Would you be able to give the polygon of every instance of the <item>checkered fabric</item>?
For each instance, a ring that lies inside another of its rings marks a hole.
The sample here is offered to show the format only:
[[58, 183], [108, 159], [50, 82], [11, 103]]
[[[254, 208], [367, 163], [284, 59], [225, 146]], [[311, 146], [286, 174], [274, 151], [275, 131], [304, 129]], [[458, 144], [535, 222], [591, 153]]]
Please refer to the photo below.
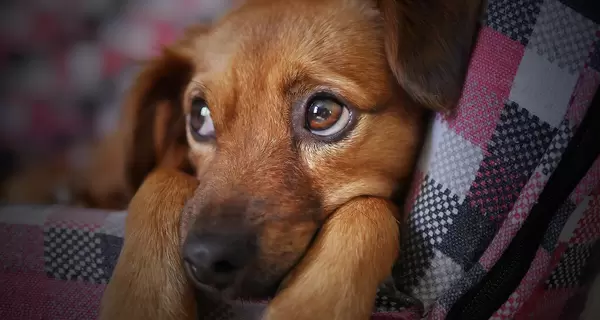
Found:
[[96, 319], [101, 297], [115, 265], [123, 242], [123, 235], [126, 212], [108, 212], [93, 210], [72, 209], [63, 207], [42, 207], [17, 206], [0, 208], [0, 319], [12, 320], [55, 319]]
[[[600, 83], [600, 13], [585, 9], [586, 1], [564, 0], [489, 0], [484, 26], [480, 31], [457, 112], [451, 116], [437, 115], [433, 121], [419, 163], [406, 209], [410, 215], [405, 227], [401, 256], [390, 279], [378, 291], [374, 319], [442, 319], [459, 297], [482, 279], [498, 260], [522, 225], [556, 167], [585, 114]], [[62, 207], [11, 207], [0, 210], [0, 319], [92, 319], [96, 317], [100, 297], [114, 267], [122, 242], [125, 213], [70, 209]], [[574, 318], [581, 311], [576, 302], [585, 298], [586, 265], [600, 241], [600, 157], [556, 212], [528, 271], [514, 292], [494, 314], [492, 319], [547, 319]], [[147, 35], [143, 29], [136, 29], [135, 35]]]
[[[403, 240], [403, 251], [394, 271], [396, 288], [424, 302], [423, 316], [428, 319], [442, 319], [461, 295], [481, 280], [496, 263], [524, 222], [577, 129], [600, 83], [600, 62], [597, 50], [600, 44], [600, 12], [590, 13], [578, 1], [538, 0], [490, 0], [483, 28], [479, 34], [457, 113], [451, 116], [437, 116], [433, 122], [413, 183], [414, 201], [408, 205], [409, 217]], [[563, 317], [573, 297], [579, 298], [586, 287], [582, 280], [585, 267], [600, 236], [600, 190], [600, 157], [565, 203], [558, 209], [529, 270], [518, 287], [492, 318], [497, 319], [533, 318], [556, 319]]]
[[[97, 318], [102, 295], [116, 264], [123, 242], [124, 228], [126, 212], [111, 212], [96, 210], [70, 208], [61, 206], [46, 207], [42, 206], [7, 206], [0, 209], [0, 320], [33, 320], [37, 319], [68, 320], [81, 320]], [[410, 319], [413, 314], [410, 309], [403, 313], [395, 312], [398, 306], [406, 305], [406, 296], [382, 285], [380, 291], [383, 295], [380, 305], [380, 312], [375, 313], [373, 319]], [[218, 320], [236, 319], [231, 308], [225, 306], [210, 319]]]

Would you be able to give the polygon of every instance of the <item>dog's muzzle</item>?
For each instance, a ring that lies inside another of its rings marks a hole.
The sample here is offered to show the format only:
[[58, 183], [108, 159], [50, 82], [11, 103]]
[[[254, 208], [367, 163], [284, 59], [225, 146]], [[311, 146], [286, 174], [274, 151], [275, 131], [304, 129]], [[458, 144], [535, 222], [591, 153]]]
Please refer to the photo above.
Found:
[[183, 248], [183, 256], [185, 268], [189, 278], [195, 286], [201, 289], [212, 288], [218, 290], [223, 290], [232, 286], [236, 283], [245, 269], [257, 254], [256, 242], [256, 238], [255, 234], [243, 233], [221, 232], [212, 230], [205, 232], [201, 232], [190, 230], [184, 243]]

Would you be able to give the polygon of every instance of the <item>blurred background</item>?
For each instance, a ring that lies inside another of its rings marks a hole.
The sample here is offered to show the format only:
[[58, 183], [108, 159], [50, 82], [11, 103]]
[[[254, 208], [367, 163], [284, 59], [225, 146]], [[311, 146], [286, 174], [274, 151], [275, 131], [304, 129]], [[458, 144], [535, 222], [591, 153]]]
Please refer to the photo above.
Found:
[[156, 54], [160, 47], [173, 41], [185, 26], [198, 22], [206, 22], [221, 16], [234, 0], [2, 0], [0, 7], [0, 180], [11, 172], [30, 163], [49, 161], [75, 145], [93, 141], [103, 136], [115, 127], [124, 94], [142, 61]]

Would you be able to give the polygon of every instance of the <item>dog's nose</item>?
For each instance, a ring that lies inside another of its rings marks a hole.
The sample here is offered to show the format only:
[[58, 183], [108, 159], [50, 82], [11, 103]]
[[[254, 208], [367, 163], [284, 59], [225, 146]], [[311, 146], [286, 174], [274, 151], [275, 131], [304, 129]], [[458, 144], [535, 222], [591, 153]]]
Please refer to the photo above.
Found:
[[186, 271], [190, 279], [199, 287], [206, 286], [212, 287], [218, 289], [224, 289], [234, 284], [241, 271], [250, 263], [256, 252], [255, 243], [255, 237], [249, 234], [215, 233], [200, 233], [190, 232], [187, 237], [183, 247], [183, 255]]

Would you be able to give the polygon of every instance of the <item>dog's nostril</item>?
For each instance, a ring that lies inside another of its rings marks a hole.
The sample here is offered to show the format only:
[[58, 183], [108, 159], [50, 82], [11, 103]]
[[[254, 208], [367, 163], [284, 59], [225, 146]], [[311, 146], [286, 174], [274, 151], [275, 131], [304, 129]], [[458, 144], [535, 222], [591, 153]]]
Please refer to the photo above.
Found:
[[235, 272], [238, 268], [232, 263], [229, 261], [223, 260], [222, 260], [215, 262], [215, 263], [213, 268], [214, 272], [221, 274], [226, 274]]
[[252, 243], [254, 235], [218, 234], [213, 233], [207, 234], [201, 234], [189, 233], [183, 248], [183, 255], [185, 263], [185, 267], [190, 279], [199, 287], [208, 286], [219, 289], [223, 289], [234, 284], [237, 278], [255, 254], [255, 247], [247, 244]]

